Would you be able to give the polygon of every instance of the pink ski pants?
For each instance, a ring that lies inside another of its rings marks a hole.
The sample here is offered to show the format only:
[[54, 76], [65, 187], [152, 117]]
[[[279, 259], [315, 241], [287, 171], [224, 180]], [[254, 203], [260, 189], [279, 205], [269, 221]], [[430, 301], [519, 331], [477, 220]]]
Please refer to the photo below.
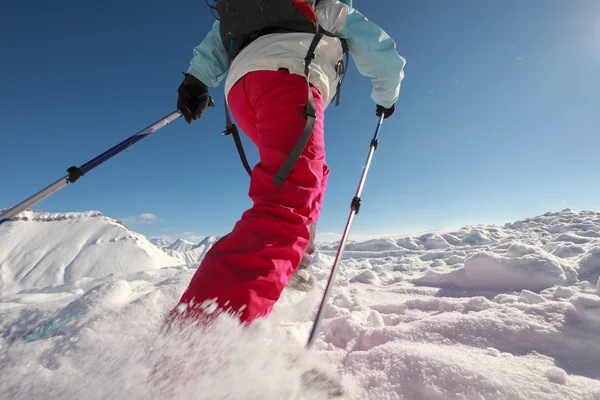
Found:
[[257, 318], [268, 316], [300, 262], [308, 246], [310, 224], [317, 221], [321, 208], [329, 172], [325, 159], [322, 96], [311, 86], [315, 102], [317, 119], [310, 140], [282, 187], [272, 184], [273, 178], [299, 139], [306, 123], [303, 113], [307, 100], [308, 87], [304, 77], [281, 69], [277, 71], [259, 71], [248, 73], [229, 91], [228, 102], [237, 124], [258, 148], [260, 160], [252, 171], [249, 194], [254, 205], [244, 213], [231, 232], [215, 243], [205, 256], [178, 304], [171, 312], [168, 321], [207, 318], [201, 306], [204, 302], [215, 300], [221, 310], [237, 313], [242, 323], [249, 323]]

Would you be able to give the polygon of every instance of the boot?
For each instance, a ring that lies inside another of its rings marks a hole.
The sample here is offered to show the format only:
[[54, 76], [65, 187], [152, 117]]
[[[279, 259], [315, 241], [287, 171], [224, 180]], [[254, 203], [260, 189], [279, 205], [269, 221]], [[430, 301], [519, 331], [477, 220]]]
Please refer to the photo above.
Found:
[[310, 292], [314, 287], [315, 283], [315, 279], [313, 275], [306, 269], [298, 269], [292, 277], [288, 283], [288, 286], [293, 289], [304, 292]]
[[307, 249], [296, 271], [288, 283], [288, 286], [296, 290], [304, 292], [310, 292], [313, 288], [315, 284], [315, 278], [309, 271], [310, 263], [311, 265], [312, 255], [316, 248], [315, 242], [316, 230], [316, 223], [312, 223], [310, 227], [310, 235]]

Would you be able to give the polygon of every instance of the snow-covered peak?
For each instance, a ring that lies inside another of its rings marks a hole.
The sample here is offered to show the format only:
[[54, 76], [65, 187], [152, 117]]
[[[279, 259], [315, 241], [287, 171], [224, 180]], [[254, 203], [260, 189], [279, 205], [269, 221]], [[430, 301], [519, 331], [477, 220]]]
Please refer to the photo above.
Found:
[[[77, 220], [81, 219], [103, 217], [112, 222], [115, 222], [123, 225], [122, 222], [112, 219], [103, 216], [101, 212], [93, 210], [82, 212], [51, 213], [51, 212], [26, 210], [11, 218], [10, 221], [23, 221], [44, 222], [48, 222], [70, 220]], [[1, 213], [7, 209], [0, 209]]]
[[219, 238], [219, 237], [212, 235], [211, 236], [207, 236], [194, 246], [195, 249], [200, 249], [198, 248], [206, 249], [210, 248]]
[[99, 278], [115, 273], [154, 269], [181, 264], [181, 260], [172, 257], [148, 241], [145, 236], [129, 230], [122, 222], [106, 217], [97, 211], [64, 213], [51, 213], [40, 211], [26, 211], [0, 225], [0, 291], [4, 293], [25, 289], [66, 283], [82, 278]]
[[194, 243], [183, 239], [179, 239], [171, 245], [163, 249], [168, 254], [180, 260], [186, 264], [196, 264], [200, 262], [206, 253], [219, 238], [216, 236], [204, 236], [206, 237], [201, 237], [199, 243]]
[[153, 238], [149, 239], [149, 241], [156, 246], [160, 248], [165, 248], [171, 245], [172, 244], [170, 241], [160, 238]]
[[166, 247], [166, 249], [173, 250], [184, 253], [192, 249], [196, 246], [196, 243], [182, 239], [177, 239], [175, 242], [170, 245]]

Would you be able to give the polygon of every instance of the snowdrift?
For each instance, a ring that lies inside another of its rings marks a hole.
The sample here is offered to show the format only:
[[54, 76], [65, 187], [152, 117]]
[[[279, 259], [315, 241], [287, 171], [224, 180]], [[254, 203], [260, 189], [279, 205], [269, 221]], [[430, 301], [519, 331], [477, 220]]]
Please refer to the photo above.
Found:
[[[269, 318], [244, 330], [224, 316], [209, 330], [196, 329], [163, 337], [159, 332], [164, 316], [180, 296], [195, 271], [195, 264], [132, 271], [111, 269], [107, 276], [78, 278], [56, 285], [0, 293], [0, 398], [17, 399], [120, 399], [143, 398], [168, 399], [326, 399], [318, 385], [303, 386], [302, 374], [315, 368], [339, 377], [346, 390], [345, 399], [394, 399], [417, 400], [466, 399], [541, 399], [600, 400], [600, 287], [600, 213], [565, 210], [499, 226], [472, 226], [450, 232], [439, 232], [350, 243], [340, 268], [332, 298], [326, 308], [321, 331], [310, 353], [303, 349], [335, 255], [335, 245], [322, 244], [315, 255], [312, 268], [318, 282], [317, 289], [307, 294], [286, 289]], [[26, 260], [19, 249], [30, 248], [31, 235], [23, 231], [18, 242], [4, 231], [2, 239], [10, 238], [10, 252], [0, 240], [0, 254], [15, 260]], [[32, 235], [45, 244], [49, 240], [33, 227]], [[47, 267], [48, 281], [53, 282], [53, 268]], [[23, 269], [13, 260], [13, 272]]]
[[181, 259], [174, 258], [152, 244], [144, 236], [129, 230], [120, 222], [106, 217], [99, 212], [53, 214], [44, 212], [27, 211], [0, 226], [0, 294], [18, 290], [44, 287], [72, 282], [82, 278], [102, 278], [114, 273], [157, 269], [166, 266], [175, 266], [183, 263]]

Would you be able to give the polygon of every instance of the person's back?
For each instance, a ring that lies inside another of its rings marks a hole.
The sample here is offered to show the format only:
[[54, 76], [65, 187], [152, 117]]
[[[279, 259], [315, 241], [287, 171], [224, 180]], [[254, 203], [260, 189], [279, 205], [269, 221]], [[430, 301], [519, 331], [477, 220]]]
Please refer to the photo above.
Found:
[[[168, 320], [206, 317], [205, 307], [208, 301], [216, 301], [219, 309], [235, 312], [244, 323], [267, 316], [299, 265], [305, 264], [314, 249], [314, 228], [320, 213], [329, 173], [325, 159], [324, 138], [324, 111], [336, 95], [342, 69], [344, 41], [361, 74], [370, 78], [373, 85], [372, 97], [376, 104], [376, 113], [387, 118], [393, 114], [403, 76], [404, 59], [398, 55], [394, 41], [380, 28], [351, 7], [351, 1], [319, 0], [315, 9], [322, 32], [283, 32], [279, 29], [262, 30], [237, 48], [233, 40], [227, 41], [222, 35], [220, 22], [216, 21], [204, 41], [194, 49], [194, 55], [184, 81], [179, 89], [178, 107], [189, 123], [201, 116], [208, 104], [208, 86], [217, 87], [226, 76], [225, 95], [237, 124], [258, 147], [260, 160], [252, 171], [249, 194], [254, 205], [244, 213], [231, 232], [216, 243], [206, 255], [177, 307], [172, 310]], [[306, 0], [290, 0], [299, 9], [306, 6]], [[233, 45], [226, 49], [225, 42]], [[302, 14], [309, 15], [304, 7]], [[235, 47], [234, 54], [227, 54]]]

